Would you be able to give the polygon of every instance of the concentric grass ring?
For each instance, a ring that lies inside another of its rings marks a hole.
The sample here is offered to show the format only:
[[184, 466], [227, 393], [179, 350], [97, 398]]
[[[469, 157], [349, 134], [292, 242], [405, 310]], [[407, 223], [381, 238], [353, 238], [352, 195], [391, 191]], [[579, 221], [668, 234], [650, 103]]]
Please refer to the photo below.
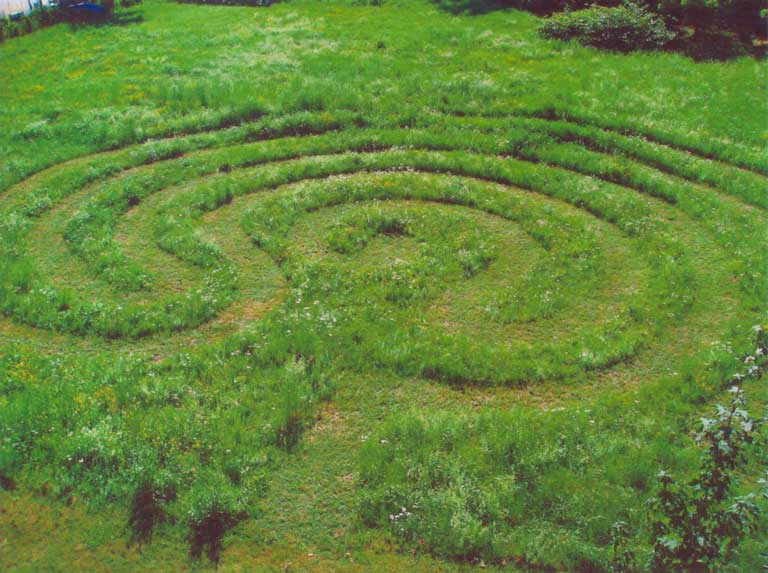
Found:
[[[3, 280], [0, 286], [0, 309], [15, 322], [60, 332], [125, 340], [186, 331], [220, 321], [223, 334], [250, 328], [271, 310], [276, 318], [290, 316], [296, 261], [273, 242], [288, 229], [266, 229], [260, 203], [280, 205], [278, 197], [321, 196], [337, 184], [362, 200], [448, 202], [520, 224], [521, 218], [491, 205], [491, 197], [524, 197], [519, 190], [555, 199], [527, 198], [528, 213], [546, 204], [554, 216], [579, 219], [553, 246], [532, 227], [524, 229], [545, 249], [552, 249], [551, 259], [510, 284], [496, 281], [496, 298], [471, 303], [487, 310], [474, 317], [451, 308], [450, 294], [431, 301], [423, 311], [477, 338], [477, 326], [486, 322], [497, 343], [468, 344], [462, 336], [431, 333], [424, 343], [443, 350], [432, 363], [417, 360], [419, 341], [394, 330], [377, 332], [382, 341], [350, 359], [357, 365], [371, 363], [440, 379], [504, 382], [566, 376], [585, 369], [604, 368], [630, 357], [665, 326], [682, 318], [694, 303], [718, 311], [700, 271], [712, 256], [700, 247], [731, 255], [734, 294], [745, 305], [758, 306], [765, 289], [760, 238], [766, 236], [763, 211], [767, 206], [763, 165], [746, 151], [730, 165], [716, 148], [701, 152], [578, 122], [531, 117], [459, 117], [439, 114], [414, 127], [365, 127], [356, 115], [302, 114], [294, 117], [268, 118], [231, 128], [147, 143], [75, 160], [36, 174], [7, 191], [3, 199]], [[248, 251], [240, 229], [220, 227], [215, 237], [200, 222], [216, 223], [215, 211], [247, 194], [254, 205], [246, 225], [264, 251]], [[597, 327], [591, 330], [569, 322], [569, 310], [599, 305], [600, 284], [614, 285], [627, 296], [605, 316], [592, 315]], [[445, 190], [459, 184], [458, 195], [405, 195], [397, 182], [407, 186], [423, 183]], [[545, 310], [525, 302], [564, 286], [565, 293]], [[610, 235], [621, 250], [605, 255], [600, 241]], [[414, 357], [396, 356], [399, 347], [412, 347]], [[419, 174], [386, 175], [385, 171], [415, 171]], [[578, 273], [568, 262], [587, 261]], [[480, 286], [483, 270], [468, 279]], [[560, 342], [541, 342], [546, 331]], [[735, 242], [745, 235], [755, 237], [754, 243]], [[348, 196], [331, 203], [355, 203]], [[382, 194], [381, 182], [394, 186]], [[590, 215], [574, 215], [574, 206]], [[482, 365], [516, 364], [515, 368]], [[471, 300], [471, 287], [461, 297]]]

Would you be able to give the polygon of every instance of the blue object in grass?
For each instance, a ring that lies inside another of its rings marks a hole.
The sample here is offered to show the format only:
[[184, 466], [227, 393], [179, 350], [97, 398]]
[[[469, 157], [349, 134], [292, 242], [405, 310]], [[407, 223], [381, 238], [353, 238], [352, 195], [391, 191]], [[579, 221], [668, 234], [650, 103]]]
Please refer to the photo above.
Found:
[[77, 3], [69, 4], [61, 7], [68, 13], [75, 15], [82, 19], [100, 18], [106, 16], [107, 12], [104, 6], [88, 2], [79, 2]]
[[70, 7], [70, 9], [81, 10], [97, 14], [99, 13], [103, 13], [106, 11], [104, 7], [100, 5], [91, 3], [80, 3]]

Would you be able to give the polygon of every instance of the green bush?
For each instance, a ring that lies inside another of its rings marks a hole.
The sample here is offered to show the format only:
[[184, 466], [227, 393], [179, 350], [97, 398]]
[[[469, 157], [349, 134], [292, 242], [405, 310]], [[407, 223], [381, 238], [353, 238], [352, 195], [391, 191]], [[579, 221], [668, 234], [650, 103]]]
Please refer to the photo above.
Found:
[[540, 29], [542, 35], [549, 38], [563, 40], [576, 40], [582, 44], [625, 52], [641, 49], [658, 49], [663, 47], [674, 38], [674, 34], [667, 29], [662, 19], [638, 6], [629, 4], [625, 6], [610, 8], [597, 7], [556, 15], [547, 20]]
[[750, 461], [749, 451], [764, 444], [763, 420], [752, 418], [748, 411], [743, 389], [744, 381], [761, 379], [768, 368], [768, 332], [757, 326], [757, 350], [744, 359], [745, 371], [730, 378], [732, 399], [728, 407], [717, 405], [713, 417], [701, 418], [696, 440], [704, 449], [698, 474], [689, 483], [681, 483], [663, 470], [659, 475], [661, 486], [658, 495], [652, 499], [650, 505], [654, 518], [651, 524], [653, 551], [651, 568], [654, 572], [675, 571], [698, 573], [714, 573], [731, 561], [738, 546], [760, 521], [762, 510], [759, 498], [768, 499], [768, 480], [762, 479], [761, 496], [754, 492], [741, 496], [735, 495], [740, 472]]

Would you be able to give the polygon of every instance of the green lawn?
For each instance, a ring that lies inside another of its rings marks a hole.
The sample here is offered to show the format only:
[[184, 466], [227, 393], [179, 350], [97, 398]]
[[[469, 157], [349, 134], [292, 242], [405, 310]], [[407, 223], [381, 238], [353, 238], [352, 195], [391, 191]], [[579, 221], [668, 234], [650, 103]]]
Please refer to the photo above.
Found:
[[[220, 571], [462, 571], [471, 569], [609, 571], [611, 524], [626, 521], [639, 558], [648, 557], [646, 500], [655, 493], [659, 468], [685, 479], [696, 468], [698, 452], [691, 438], [698, 418], [727, 397], [724, 383], [753, 348], [753, 326], [768, 320], [768, 182], [766, 64], [747, 58], [724, 63], [697, 63], [676, 54], [617, 55], [539, 38], [537, 16], [511, 10], [456, 17], [422, 0], [385, 1], [382, 7], [339, 1], [295, 0], [266, 8], [210, 7], [148, 0], [142, 8], [121, 12], [115, 25], [76, 28], [60, 25], [0, 44], [0, 486], [0, 571], [179, 571], [211, 569], [219, 548], [212, 530], [224, 530]], [[768, 534], [764, 525], [747, 539], [728, 571], [756, 571]], [[765, 384], [745, 386], [755, 413], [768, 402]], [[752, 490], [766, 452], [756, 452], [741, 488]]]

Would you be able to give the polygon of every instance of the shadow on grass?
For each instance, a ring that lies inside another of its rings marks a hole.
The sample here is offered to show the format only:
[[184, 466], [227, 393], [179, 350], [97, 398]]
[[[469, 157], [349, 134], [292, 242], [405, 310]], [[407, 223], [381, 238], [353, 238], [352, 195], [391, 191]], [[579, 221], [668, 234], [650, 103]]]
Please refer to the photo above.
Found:
[[129, 545], [137, 545], [141, 546], [151, 543], [154, 530], [157, 525], [165, 520], [165, 515], [162, 509], [157, 502], [156, 496], [151, 484], [145, 482], [137, 491], [132, 500], [131, 507], [131, 511], [128, 524], [131, 531]]
[[223, 548], [223, 540], [226, 532], [240, 521], [240, 517], [234, 516], [226, 512], [213, 512], [200, 521], [194, 524], [189, 536], [190, 548], [190, 556], [195, 560], [200, 560], [204, 552], [210, 561], [217, 567], [220, 561], [221, 552]]
[[754, 43], [748, 43], [732, 34], [717, 32], [701, 32], [690, 36], [676, 39], [667, 46], [667, 51], [685, 55], [697, 62], [723, 62], [747, 56], [757, 59], [764, 59], [768, 54], [768, 45], [764, 42], [758, 41]]
[[441, 9], [453, 14], [483, 14], [502, 9], [512, 8], [509, 3], [505, 4], [502, 0], [433, 0]]

